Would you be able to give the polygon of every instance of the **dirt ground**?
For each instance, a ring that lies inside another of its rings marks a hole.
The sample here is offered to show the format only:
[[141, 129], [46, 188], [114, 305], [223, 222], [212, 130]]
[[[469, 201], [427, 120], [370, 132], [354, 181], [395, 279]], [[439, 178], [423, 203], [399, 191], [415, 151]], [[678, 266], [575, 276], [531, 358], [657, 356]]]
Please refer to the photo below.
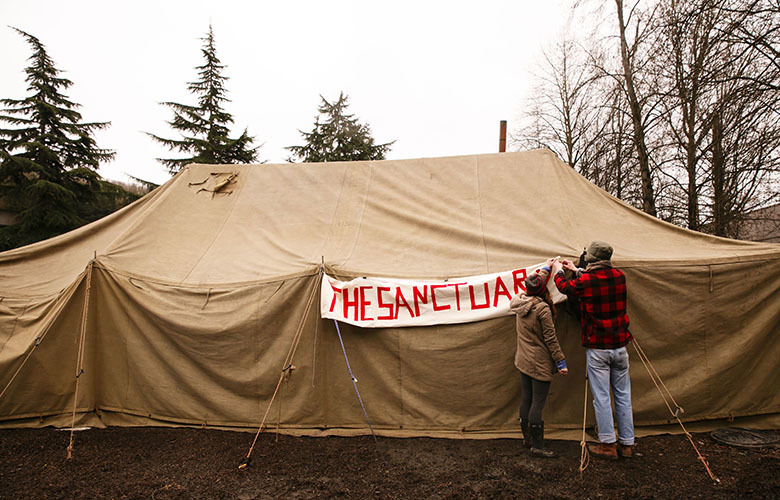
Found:
[[558, 458], [540, 459], [529, 456], [518, 440], [379, 439], [375, 444], [371, 436], [354, 438], [307, 438], [261, 433], [248, 468], [237, 468], [252, 443], [253, 433], [195, 429], [147, 428], [107, 428], [76, 432], [73, 459], [65, 459], [69, 433], [50, 429], [0, 429], [0, 499], [259, 499], [366, 498], [389, 499], [532, 498], [575, 499], [687, 499], [780, 498], [780, 448], [746, 449], [716, 443], [706, 432], [692, 437], [721, 483], [712, 482], [685, 435], [669, 435], [641, 438], [636, 449], [642, 456], [614, 461], [592, 460], [581, 477], [579, 473], [580, 443], [568, 441], [549, 441]]

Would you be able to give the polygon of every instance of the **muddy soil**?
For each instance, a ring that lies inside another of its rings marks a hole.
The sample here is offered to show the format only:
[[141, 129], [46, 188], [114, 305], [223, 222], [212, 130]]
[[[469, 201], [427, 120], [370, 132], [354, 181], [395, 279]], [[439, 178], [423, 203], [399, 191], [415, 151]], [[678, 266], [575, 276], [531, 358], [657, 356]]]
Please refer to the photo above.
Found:
[[642, 455], [616, 461], [593, 460], [580, 476], [580, 443], [568, 441], [548, 441], [558, 457], [550, 460], [531, 457], [517, 440], [378, 439], [376, 444], [370, 436], [346, 438], [303, 438], [265, 433], [259, 436], [249, 467], [238, 469], [252, 442], [253, 433], [195, 429], [148, 428], [107, 428], [76, 432], [73, 459], [65, 459], [69, 433], [50, 429], [22, 429], [0, 430], [0, 499], [236, 499], [240, 500], [336, 498], [355, 499], [470, 499], [523, 498], [566, 499], [689, 499], [780, 498], [780, 450], [776, 448], [744, 449], [718, 443], [705, 433], [692, 436], [720, 483], [711, 480], [685, 435], [668, 435], [642, 438], [635, 449]]

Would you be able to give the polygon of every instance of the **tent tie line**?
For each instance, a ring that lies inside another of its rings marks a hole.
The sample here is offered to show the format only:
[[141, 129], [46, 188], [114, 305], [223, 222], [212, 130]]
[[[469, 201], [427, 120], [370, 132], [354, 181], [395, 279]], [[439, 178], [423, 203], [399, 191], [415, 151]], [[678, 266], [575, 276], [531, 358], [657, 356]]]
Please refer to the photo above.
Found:
[[20, 365], [0, 392], [0, 400], [5, 395], [8, 389], [23, 368], [24, 367], [36, 348], [41, 344], [43, 339], [48, 332], [48, 326], [45, 331], [35, 339], [34, 344], [33, 344]]
[[[282, 371], [285, 384], [285, 388], [288, 386], [293, 372], [297, 367], [289, 363]], [[275, 440], [277, 443], [279, 439], [280, 421], [281, 423], [282, 407], [283, 399], [280, 398], [279, 406], [278, 404], [277, 409], [277, 414], [276, 433]]]
[[[687, 431], [679, 416], [684, 413], [684, 409], [678, 405], [673, 396], [641, 347], [634, 336], [633, 344], [638, 354], [650, 377], [660, 394], [670, 413], [677, 421], [697, 454], [698, 460], [702, 462], [710, 478], [717, 483], [721, 482], [712, 472], [705, 457], [700, 453], [693, 440], [692, 435]], [[585, 440], [585, 436], [587, 409], [588, 379], [586, 372], [585, 381], [585, 392], [583, 416], [582, 436], [580, 444], [581, 448], [581, 453], [579, 471], [581, 478], [584, 471], [589, 466], [589, 455]], [[672, 410], [669, 399], [675, 407], [674, 411]]]
[[24, 360], [23, 361], [9, 380], [3, 389], [0, 393], [0, 400], [3, 397], [19, 373], [26, 364], [29, 359], [36, 348], [40, 345], [41, 341], [41, 337], [38, 337], [32, 347], [28, 352]]
[[69, 443], [67, 447], [67, 459], [71, 459], [74, 446], [74, 438], [75, 418], [78, 400], [80, 376], [84, 373], [83, 366], [85, 347], [86, 330], [88, 317], [89, 303], [89, 299], [91, 287], [91, 278], [94, 265], [94, 260], [88, 265], [86, 276], [86, 282], [79, 337], [79, 348], [76, 362], [75, 385]]
[[251, 455], [261, 432], [264, 428], [266, 419], [270, 411], [283, 380], [291, 375], [295, 367], [292, 363], [294, 356], [301, 338], [305, 321], [308, 315], [314, 300], [315, 294], [319, 287], [319, 280], [317, 280], [312, 288], [304, 311], [293, 339], [293, 341], [282, 366], [283, 366], [273, 394], [246, 456], [239, 464], [238, 469], [243, 469], [247, 467], [251, 461]]
[[[23, 361], [0, 392], [0, 399], [2, 399], [14, 381], [31, 357], [36, 348], [40, 346], [45, 336], [48, 334], [51, 323], [45, 328], [42, 334], [37, 337], [29, 349]], [[85, 277], [89, 278], [94, 264], [94, 260], [89, 262], [89, 264], [85, 272], [79, 277], [79, 281]], [[89, 283], [85, 297], [85, 301], [88, 301]], [[80, 356], [83, 356], [83, 345], [79, 347], [81, 351]], [[65, 292], [66, 288], [63, 288], [59, 293]], [[71, 432], [71, 446], [72, 444], [72, 430]], [[84, 316], [82, 319], [82, 323], [84, 322]], [[77, 380], [79, 374], [76, 374]], [[81, 328], [84, 328], [84, 323]]]
[[387, 463], [378, 446], [378, 442], [363, 401], [359, 392], [357, 385], [358, 380], [354, 375], [351, 368], [345, 348], [339, 326], [338, 321], [334, 319], [334, 322], [340, 343], [341, 347], [352, 383], [359, 401], [366, 421], [377, 449], [380, 453], [383, 462], [387, 467]]
[[582, 480], [584, 471], [586, 470], [590, 462], [590, 458], [586, 442], [586, 428], [587, 412], [588, 380], [587, 371], [586, 369], [585, 380], [584, 402], [583, 409], [583, 415], [582, 434], [580, 444], [581, 450], [579, 470], [580, 478]]
[[[685, 411], [681, 406], [677, 404], [668, 388], [664, 383], [660, 376], [639, 344], [634, 336], [633, 344], [638, 354], [650, 377], [660, 394], [673, 418], [676, 419], [681, 428], [696, 452], [698, 459], [704, 466], [710, 478], [716, 483], [720, 483], [720, 479], [716, 477], [710, 468], [706, 459], [700, 452], [693, 440], [692, 436], [685, 427], [680, 417]], [[672, 410], [669, 400], [675, 406], [675, 410]]]

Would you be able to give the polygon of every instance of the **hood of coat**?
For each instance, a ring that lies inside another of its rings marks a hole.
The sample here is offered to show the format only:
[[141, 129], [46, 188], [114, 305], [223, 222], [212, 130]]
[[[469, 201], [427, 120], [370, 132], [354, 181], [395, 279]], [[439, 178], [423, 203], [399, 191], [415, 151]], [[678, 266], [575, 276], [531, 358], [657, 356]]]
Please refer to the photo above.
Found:
[[612, 260], [598, 260], [596, 261], [590, 262], [587, 266], [585, 270], [588, 271], [596, 271], [604, 269], [609, 269], [613, 267], [611, 261]]
[[521, 317], [528, 315], [536, 304], [542, 301], [542, 298], [535, 296], [529, 296], [523, 293], [522, 293], [515, 296], [510, 303], [510, 310]]

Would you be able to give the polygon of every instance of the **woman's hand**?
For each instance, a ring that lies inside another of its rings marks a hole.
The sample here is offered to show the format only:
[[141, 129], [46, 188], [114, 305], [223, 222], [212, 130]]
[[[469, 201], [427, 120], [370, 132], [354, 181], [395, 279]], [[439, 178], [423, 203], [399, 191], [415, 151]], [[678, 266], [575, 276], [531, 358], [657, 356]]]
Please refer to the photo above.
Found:
[[569, 372], [568, 368], [564, 368], [558, 371], [562, 375], [567, 376]]

